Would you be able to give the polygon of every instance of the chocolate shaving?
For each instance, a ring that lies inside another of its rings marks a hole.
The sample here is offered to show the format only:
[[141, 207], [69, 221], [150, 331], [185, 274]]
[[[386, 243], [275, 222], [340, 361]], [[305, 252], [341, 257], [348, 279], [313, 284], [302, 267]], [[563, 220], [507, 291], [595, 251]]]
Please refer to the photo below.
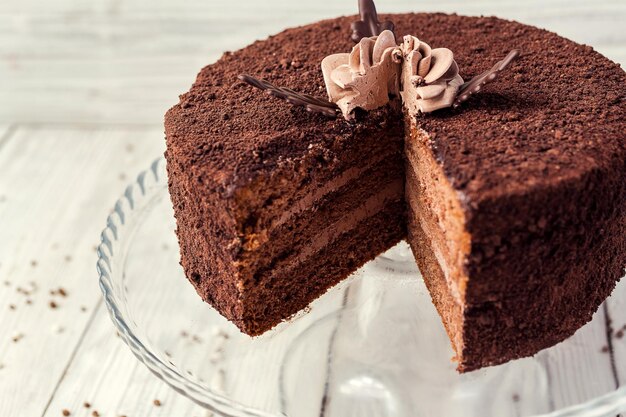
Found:
[[307, 111], [314, 113], [318, 113], [328, 117], [335, 118], [338, 114], [338, 108], [335, 103], [317, 98], [313, 96], [297, 92], [288, 88], [282, 87], [278, 87], [265, 80], [256, 78], [246, 74], [238, 75], [238, 79], [252, 86], [262, 90], [268, 94], [278, 98], [282, 99], [295, 106], [305, 107]]
[[461, 85], [457, 94], [453, 107], [455, 108], [464, 102], [468, 100], [471, 95], [480, 91], [485, 85], [494, 81], [497, 77], [500, 71], [504, 69], [519, 56], [520, 51], [515, 49], [510, 51], [505, 58], [497, 63], [490, 69], [474, 77], [469, 81]]
[[359, 11], [361, 20], [351, 24], [351, 28], [353, 32], [351, 38], [356, 43], [360, 42], [361, 39], [367, 37], [378, 36], [383, 30], [389, 30], [393, 32], [394, 28], [394, 24], [391, 21], [379, 22], [375, 5], [373, 0], [359, 0]]

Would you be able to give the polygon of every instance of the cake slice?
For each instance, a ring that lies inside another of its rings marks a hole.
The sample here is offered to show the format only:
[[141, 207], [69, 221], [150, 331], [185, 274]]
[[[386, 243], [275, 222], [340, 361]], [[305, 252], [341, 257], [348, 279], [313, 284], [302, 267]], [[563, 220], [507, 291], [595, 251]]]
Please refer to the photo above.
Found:
[[183, 268], [201, 297], [247, 334], [259, 335], [294, 314], [366, 262], [403, 239], [408, 240], [456, 353], [459, 371], [464, 372], [526, 356], [566, 339], [588, 321], [622, 275], [626, 261], [626, 76], [623, 70], [591, 49], [539, 29], [499, 19], [437, 14], [405, 14], [386, 17], [394, 21], [397, 41], [410, 34], [436, 47], [450, 48], [465, 80], [494, 64], [515, 47], [524, 54], [501, 79], [467, 101], [459, 110], [444, 109], [424, 116], [403, 110], [399, 100], [366, 113], [357, 109], [353, 120], [329, 119], [260, 93], [236, 79], [241, 73], [258, 74], [272, 83], [321, 98], [326, 94], [320, 64], [325, 57], [352, 49], [349, 27], [356, 17], [339, 18], [289, 30], [224, 57], [201, 71], [194, 85], [166, 115], [167, 165]]
[[[228, 134], [216, 135], [194, 134], [183, 121], [181, 130], [169, 124], [167, 154], [169, 185], [178, 224], [177, 231], [181, 248], [182, 264], [188, 277], [200, 295], [248, 335], [259, 335], [291, 316], [363, 264], [405, 238], [404, 170], [402, 120], [391, 117], [390, 109], [382, 109], [371, 122], [357, 130], [346, 127], [338, 129], [331, 136], [317, 131], [290, 128], [262, 133], [252, 128], [241, 133], [241, 139]], [[221, 120], [220, 130], [233, 122]], [[170, 124], [175, 121], [173, 111], [167, 118]], [[199, 129], [211, 128], [210, 124], [201, 123]], [[279, 124], [288, 126], [290, 121], [285, 119]]]

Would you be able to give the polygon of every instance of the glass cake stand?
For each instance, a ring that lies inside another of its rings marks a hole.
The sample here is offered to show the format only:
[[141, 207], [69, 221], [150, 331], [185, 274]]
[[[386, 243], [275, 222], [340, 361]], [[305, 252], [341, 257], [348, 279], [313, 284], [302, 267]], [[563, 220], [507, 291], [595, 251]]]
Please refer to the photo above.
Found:
[[371, 262], [312, 304], [307, 311], [260, 337], [250, 339], [199, 298], [181, 270], [173, 214], [168, 194], [164, 159], [158, 159], [127, 188], [109, 216], [98, 251], [98, 269], [101, 287], [114, 325], [139, 360], [174, 389], [217, 414], [225, 416], [304, 417], [411, 417], [420, 416], [471, 417], [584, 416], [588, 417], [615, 416], [626, 409], [626, 283], [622, 282], [590, 323], [565, 342], [525, 359], [463, 375], [456, 373], [451, 346], [406, 244], [402, 243]]

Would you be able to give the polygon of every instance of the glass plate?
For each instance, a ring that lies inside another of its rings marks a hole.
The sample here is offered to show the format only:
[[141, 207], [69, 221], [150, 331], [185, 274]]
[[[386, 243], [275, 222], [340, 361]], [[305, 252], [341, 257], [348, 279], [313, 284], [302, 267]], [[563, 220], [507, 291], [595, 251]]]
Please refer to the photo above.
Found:
[[615, 416], [626, 409], [626, 284], [622, 282], [590, 323], [568, 340], [533, 357], [461, 375], [455, 371], [450, 344], [406, 244], [402, 243], [368, 264], [312, 304], [310, 309], [259, 338], [249, 338], [199, 298], [180, 268], [172, 207], [169, 199], [164, 159], [160, 158], [131, 185], [115, 205], [102, 236], [97, 266], [101, 287], [114, 325], [140, 361], [177, 391], [210, 410], [224, 416], [354, 417], [457, 416], [472, 417], [583, 416], [588, 417]]

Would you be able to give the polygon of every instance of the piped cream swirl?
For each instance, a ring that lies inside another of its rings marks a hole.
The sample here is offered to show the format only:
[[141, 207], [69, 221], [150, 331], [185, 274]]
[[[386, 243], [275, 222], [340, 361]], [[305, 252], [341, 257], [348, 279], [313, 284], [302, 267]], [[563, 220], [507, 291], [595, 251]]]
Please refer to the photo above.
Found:
[[386, 30], [376, 37], [363, 38], [353, 49], [351, 53], [334, 54], [327, 57], [322, 61], [322, 70], [329, 100], [337, 104], [346, 119], [352, 119], [354, 109], [372, 110], [383, 106], [388, 103], [391, 97], [400, 95], [403, 103], [409, 114], [427, 113], [443, 108], [452, 106], [463, 80], [459, 74], [459, 69], [452, 52], [446, 48], [433, 49], [426, 43], [413, 36], [405, 36], [402, 44], [398, 46], [392, 31]]
[[354, 109], [372, 110], [383, 106], [389, 102], [390, 95], [398, 95], [399, 89], [399, 74], [401, 62], [394, 35], [390, 30], [386, 30], [376, 37], [363, 38], [353, 49], [351, 53], [345, 53], [330, 55], [322, 60], [322, 70], [326, 87], [330, 100], [338, 105], [346, 119], [353, 118], [352, 113]]
[[410, 114], [415, 114], [419, 111], [425, 113], [452, 106], [457, 94], [459, 87], [463, 84], [463, 80], [460, 76], [458, 66], [454, 59], [452, 51], [446, 48], [439, 48], [433, 49], [426, 43], [413, 36], [405, 36], [401, 46], [403, 61], [401, 72], [401, 89], [400, 93], [403, 102]]

